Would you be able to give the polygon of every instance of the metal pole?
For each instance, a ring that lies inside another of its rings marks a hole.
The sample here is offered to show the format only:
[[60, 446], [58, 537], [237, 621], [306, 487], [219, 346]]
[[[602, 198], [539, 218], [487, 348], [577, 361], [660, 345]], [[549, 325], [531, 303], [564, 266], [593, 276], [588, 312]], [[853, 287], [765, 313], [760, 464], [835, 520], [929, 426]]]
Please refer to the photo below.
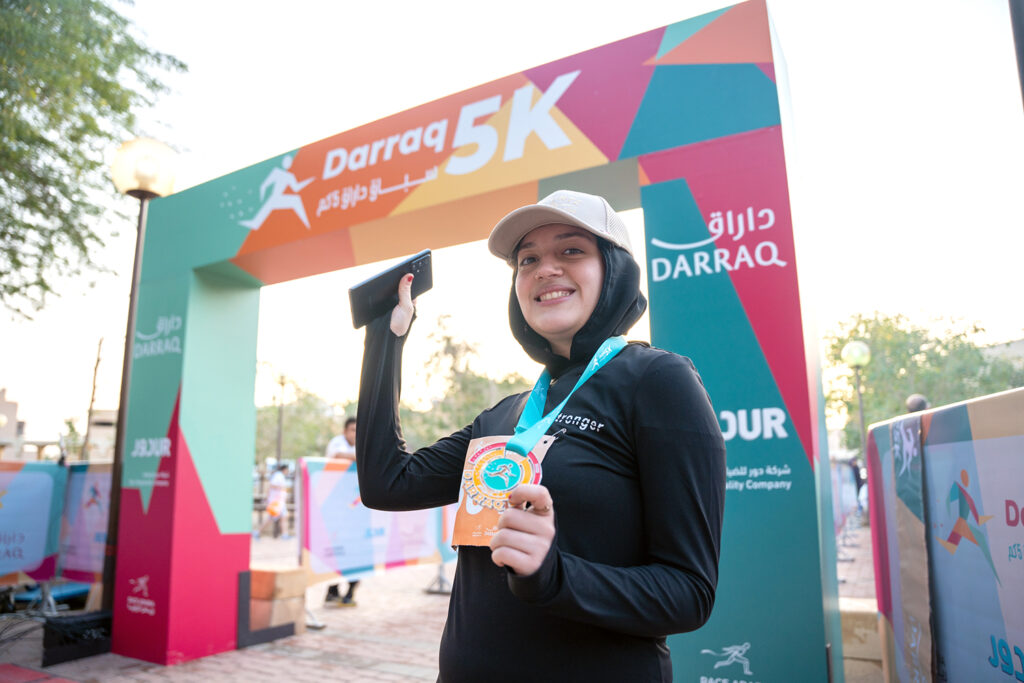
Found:
[[145, 222], [148, 200], [158, 195], [141, 190], [137, 190], [128, 193], [140, 200], [137, 234], [125, 342], [112, 471], [108, 524], [105, 549], [103, 577], [102, 610], [112, 611], [118, 537], [118, 531], [127, 411], [131, 374], [131, 363], [133, 355], [138, 289], [141, 270], [145, 228]]
[[283, 417], [283, 404], [284, 396], [285, 378], [282, 374], [279, 378], [280, 390], [278, 405], [278, 417], [277, 436], [276, 453], [277, 465], [281, 465], [282, 451]]
[[854, 370], [855, 371], [856, 385], [858, 397], [858, 408], [860, 424], [861, 444], [861, 449], [862, 457], [866, 461], [866, 449], [867, 443], [865, 423], [863, 401], [862, 387], [859, 367], [855, 367]]
[[90, 437], [96, 386], [98, 370], [100, 364], [103, 339], [101, 336], [98, 344], [96, 360], [94, 366], [91, 395], [87, 415], [86, 432], [82, 444], [79, 459], [85, 461], [89, 460], [88, 453], [88, 448]]

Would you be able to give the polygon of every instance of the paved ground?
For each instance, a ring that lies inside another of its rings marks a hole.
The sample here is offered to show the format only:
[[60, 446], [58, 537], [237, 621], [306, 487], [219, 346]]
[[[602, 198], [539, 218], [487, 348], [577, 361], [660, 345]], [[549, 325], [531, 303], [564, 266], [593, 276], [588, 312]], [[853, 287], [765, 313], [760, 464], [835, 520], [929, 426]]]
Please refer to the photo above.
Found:
[[875, 598], [874, 569], [872, 556], [870, 528], [851, 523], [846, 532], [837, 537], [837, 575], [839, 579], [839, 596], [846, 598]]
[[[323, 681], [434, 681], [437, 675], [437, 650], [447, 610], [448, 597], [424, 592], [437, 576], [437, 565], [424, 565], [395, 570], [363, 580], [357, 592], [357, 608], [321, 607], [326, 585], [311, 588], [306, 597], [315, 617], [327, 625], [322, 629], [243, 650], [224, 653], [172, 667], [163, 667], [108, 653], [42, 669], [39, 665], [41, 654], [41, 632], [37, 631], [11, 648], [0, 650], [0, 683], [31, 681], [94, 683], [198, 681], [206, 683], [244, 681], [319, 683]], [[841, 597], [874, 597], [869, 529], [857, 527], [841, 546], [838, 567]], [[295, 566], [297, 542], [265, 539], [253, 542], [253, 562], [262, 566]], [[444, 567], [449, 579], [454, 566]]]

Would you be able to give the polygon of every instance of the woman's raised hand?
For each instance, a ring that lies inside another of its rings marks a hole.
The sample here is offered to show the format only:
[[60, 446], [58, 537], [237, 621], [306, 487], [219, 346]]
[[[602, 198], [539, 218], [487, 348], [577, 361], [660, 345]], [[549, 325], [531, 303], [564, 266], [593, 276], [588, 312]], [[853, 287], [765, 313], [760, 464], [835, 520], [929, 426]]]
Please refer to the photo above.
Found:
[[399, 304], [392, 310], [390, 325], [390, 329], [396, 336], [401, 337], [405, 335], [408, 331], [412, 321], [415, 309], [414, 302], [411, 297], [411, 287], [414, 275], [410, 274], [406, 274], [401, 280], [398, 287], [398, 292]]

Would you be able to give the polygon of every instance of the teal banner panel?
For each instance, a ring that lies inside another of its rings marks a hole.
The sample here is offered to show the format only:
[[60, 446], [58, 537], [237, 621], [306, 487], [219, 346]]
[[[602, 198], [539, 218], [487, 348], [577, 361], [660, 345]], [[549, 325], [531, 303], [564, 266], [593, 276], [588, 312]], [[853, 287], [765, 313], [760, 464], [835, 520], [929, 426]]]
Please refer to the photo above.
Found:
[[[675, 153], [675, 160], [641, 158], [641, 167], [654, 170], [669, 164], [680, 177], [641, 188], [645, 219], [653, 344], [693, 358], [713, 401], [727, 444], [727, 490], [719, 585], [714, 611], [708, 624], [699, 631], [669, 638], [676, 680], [781, 681], [826, 681], [830, 642], [833, 656], [841, 663], [841, 642], [826, 635], [823, 558], [819, 519], [831, 529], [830, 499], [826, 491], [824, 514], [819, 508], [819, 480], [828, 483], [828, 476], [816, 477], [813, 411], [821, 410], [817, 395], [809, 396], [809, 375], [816, 378], [815, 358], [805, 357], [786, 191], [761, 177], [775, 172], [762, 153], [776, 141], [776, 128], [737, 141], [713, 142]], [[721, 175], [705, 159], [745, 145], [757, 162]], [[766, 291], [773, 302], [771, 311], [762, 308]]]

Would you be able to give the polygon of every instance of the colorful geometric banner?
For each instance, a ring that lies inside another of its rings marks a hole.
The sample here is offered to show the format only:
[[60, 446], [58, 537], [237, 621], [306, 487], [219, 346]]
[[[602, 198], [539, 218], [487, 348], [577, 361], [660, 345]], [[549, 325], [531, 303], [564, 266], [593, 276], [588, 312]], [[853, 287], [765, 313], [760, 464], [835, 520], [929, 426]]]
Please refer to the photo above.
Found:
[[[179, 416], [177, 401], [162, 434], [167, 441], [156, 441], [153, 448], [139, 444], [138, 455], [131, 456], [131, 440], [126, 448], [126, 457], [155, 459], [147, 501], [144, 489], [122, 488], [117, 564], [114, 591], [112, 649], [118, 653], [132, 653], [135, 658], [168, 665], [236, 648], [238, 641], [238, 573], [249, 570], [251, 521], [242, 532], [224, 531], [206, 494]], [[240, 483], [251, 481], [252, 453], [250, 449], [243, 475], [237, 478], [219, 498], [229, 500], [243, 494], [239, 508], [251, 519], [252, 501], [250, 488]], [[220, 455], [222, 466], [230, 472], [242, 455], [234, 449], [225, 449]], [[244, 353], [240, 359], [227, 359], [217, 375], [230, 383], [234, 366], [246, 361]], [[255, 432], [254, 415], [247, 432], [236, 432], [239, 441], [251, 440]], [[220, 419], [210, 421], [206, 429], [215, 430], [224, 424]], [[247, 370], [254, 373], [255, 359]]]
[[[253, 394], [259, 286], [485, 238], [501, 216], [558, 188], [600, 193], [618, 210], [644, 207], [653, 343], [694, 358], [712, 397], [728, 441], [729, 477], [718, 599], [711, 620], [699, 633], [669, 639], [679, 673], [747, 681], [819, 681], [842, 675], [829, 484], [815, 343], [803, 326], [786, 171], [773, 39], [765, 0], [751, 0], [511, 75], [336, 135], [151, 203], [146, 226], [128, 417], [117, 580], [119, 601], [135, 597], [140, 576], [162, 592], [151, 609], [161, 617], [148, 626], [138, 610], [115, 621], [114, 652], [155, 661], [181, 661], [227, 647], [229, 623], [205, 619], [201, 629], [175, 636], [168, 608], [192, 615], [202, 607], [196, 595], [166, 592], [215, 565], [216, 583], [230, 593], [244, 562], [241, 534], [248, 533], [250, 502], [237, 482], [248, 479], [254, 445]], [[311, 515], [309, 547], [332, 572], [392, 562], [389, 550], [357, 551], [347, 532]], [[183, 539], [196, 524], [223, 556], [217, 565], [189, 553], [183, 543], [151, 546], [153, 537]], [[383, 527], [372, 515], [363, 524], [374, 533]], [[147, 629], [153, 635], [145, 643], [132, 639]]]
[[58, 552], [67, 470], [54, 462], [0, 462], [0, 585], [52, 580], [56, 574]]
[[[823, 628], [829, 620], [822, 607], [828, 581], [819, 544], [819, 483], [815, 468], [823, 459], [813, 431], [815, 397], [808, 391], [810, 361], [804, 339], [781, 131], [774, 126], [642, 157], [639, 166], [652, 183], [641, 188], [646, 231], [652, 343], [692, 358], [717, 409], [727, 448], [726, 499], [719, 582], [715, 608], [709, 623], [697, 632], [669, 638], [676, 669], [712, 679], [726, 675], [732, 680], [784, 681], [827, 679], [826, 643], [839, 656], [838, 628], [831, 639]], [[831, 476], [825, 459], [821, 469], [827, 489]], [[826, 497], [826, 518], [831, 516], [831, 501]], [[830, 522], [826, 538], [834, 539]]]
[[66, 499], [62, 521], [60, 552], [60, 576], [76, 581], [97, 582], [102, 580], [108, 525], [112, 464], [74, 463], [67, 468], [69, 472]]
[[303, 564], [307, 563], [314, 575], [334, 574], [353, 581], [364, 575], [391, 568], [442, 561], [443, 527], [442, 509], [394, 512], [372, 510], [361, 504], [355, 462], [343, 459], [299, 458], [299, 469], [302, 479], [302, 490], [300, 507], [301, 541]]
[[[473, 88], [319, 141], [151, 204], [142, 279], [165, 279], [188, 269], [214, 267], [218, 273], [260, 284], [270, 284], [408, 253], [422, 246], [437, 248], [482, 238], [508, 208], [536, 200], [538, 182], [701, 142], [779, 126], [780, 117], [765, 2], [753, 1], [638, 35]], [[144, 328], [157, 342], [153, 352], [171, 349], [172, 329]]]
[[931, 660], [932, 638], [930, 623], [931, 607], [925, 513], [922, 504], [922, 473], [921, 416], [916, 414], [872, 428], [869, 438], [868, 453], [869, 484], [872, 496], [870, 508], [876, 577], [876, 596], [882, 617], [883, 661], [886, 675], [890, 681], [932, 680]]
[[872, 426], [869, 441], [869, 484], [872, 488], [871, 512], [879, 610], [883, 618], [883, 661], [887, 681], [935, 681], [1024, 680], [1024, 534], [1022, 483], [1024, 478], [1024, 389], [976, 399]]
[[939, 675], [948, 681], [971, 680], [1024, 680], [1024, 518], [1024, 420], [1024, 390], [1016, 390], [934, 412], [924, 441], [931, 578]]

